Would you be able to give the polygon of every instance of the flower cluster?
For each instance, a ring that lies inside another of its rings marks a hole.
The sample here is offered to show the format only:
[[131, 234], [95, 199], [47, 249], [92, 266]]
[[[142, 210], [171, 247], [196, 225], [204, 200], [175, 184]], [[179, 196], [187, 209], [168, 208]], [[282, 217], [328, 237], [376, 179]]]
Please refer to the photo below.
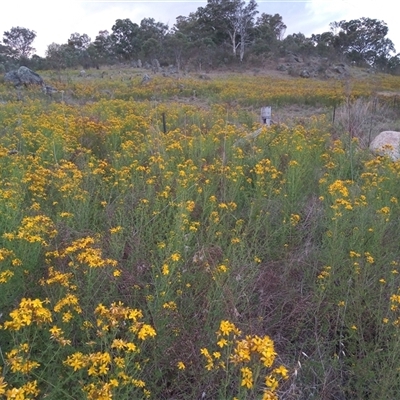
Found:
[[264, 371], [264, 380], [263, 399], [277, 399], [276, 392], [279, 385], [279, 380], [288, 378], [288, 371], [283, 365], [273, 368], [276, 359], [277, 353], [275, 352], [273, 340], [267, 336], [261, 337], [257, 335], [246, 335], [243, 339], [242, 332], [231, 322], [223, 319], [217, 332], [217, 346], [222, 350], [210, 353], [207, 348], [202, 348], [201, 353], [206, 361], [205, 368], [209, 371], [218, 369], [227, 370], [227, 363], [231, 363], [239, 369], [240, 373], [240, 386], [253, 391], [257, 386], [256, 380]]

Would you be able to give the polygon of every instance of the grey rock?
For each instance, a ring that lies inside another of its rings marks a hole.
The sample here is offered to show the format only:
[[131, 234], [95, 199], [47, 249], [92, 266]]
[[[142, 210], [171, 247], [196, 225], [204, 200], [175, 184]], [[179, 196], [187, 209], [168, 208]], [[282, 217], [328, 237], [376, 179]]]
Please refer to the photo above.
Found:
[[151, 80], [151, 79], [148, 74], [144, 74], [141, 82], [143, 84], [145, 84]]
[[14, 86], [18, 86], [22, 84], [21, 83], [18, 75], [17, 70], [13, 70], [8, 72], [4, 75], [4, 81], [7, 82], [14, 84]]
[[152, 69], [154, 73], [156, 73], [160, 72], [160, 64], [158, 60], [157, 59], [153, 59], [152, 62]]
[[178, 73], [178, 69], [173, 65], [169, 65], [167, 69], [167, 72], [171, 74], [176, 74]]
[[338, 64], [333, 67], [333, 71], [339, 74], [343, 74], [346, 73], [346, 68], [344, 64]]
[[57, 93], [58, 91], [57, 89], [49, 85], [43, 84], [42, 89], [44, 93], [50, 96], [52, 96], [53, 93]]
[[305, 78], [310, 78], [310, 76], [311, 76], [309, 71], [307, 70], [302, 70], [300, 73], [300, 77]]
[[282, 71], [284, 72], [288, 70], [288, 66], [284, 64], [280, 64], [277, 68], [278, 71]]
[[43, 85], [44, 82], [40, 75], [31, 70], [25, 66], [21, 66], [16, 70], [12, 70], [5, 74], [4, 81], [12, 83], [15, 87], [24, 85], [27, 86], [33, 84], [39, 85]]
[[296, 54], [294, 53], [289, 52], [287, 55], [287, 61], [291, 63], [302, 63], [303, 61], [303, 59]]
[[372, 152], [378, 155], [390, 157], [394, 162], [400, 159], [400, 132], [394, 131], [384, 131], [379, 133], [371, 143], [369, 147]]

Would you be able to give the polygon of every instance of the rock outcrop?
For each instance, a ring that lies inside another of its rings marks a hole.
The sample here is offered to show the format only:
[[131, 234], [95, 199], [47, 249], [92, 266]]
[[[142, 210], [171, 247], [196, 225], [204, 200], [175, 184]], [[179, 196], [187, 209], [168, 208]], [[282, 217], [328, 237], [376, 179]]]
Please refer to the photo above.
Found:
[[18, 87], [23, 85], [26, 86], [34, 84], [37, 85], [43, 85], [44, 82], [40, 75], [31, 70], [25, 66], [21, 66], [17, 70], [13, 70], [6, 73], [4, 77], [4, 81], [12, 83], [14, 86]]
[[327, 58], [315, 57], [311, 57], [303, 58], [289, 51], [285, 58], [281, 58], [276, 68], [278, 71], [285, 72], [292, 76], [298, 76], [304, 78], [339, 78], [348, 76], [349, 72], [349, 68], [343, 63], [331, 63]]

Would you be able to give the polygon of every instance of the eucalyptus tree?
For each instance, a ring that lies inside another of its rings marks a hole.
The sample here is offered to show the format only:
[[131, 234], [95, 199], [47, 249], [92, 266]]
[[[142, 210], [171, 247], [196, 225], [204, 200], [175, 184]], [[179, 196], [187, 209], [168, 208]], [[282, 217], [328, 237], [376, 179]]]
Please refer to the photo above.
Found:
[[76, 55], [73, 48], [67, 44], [59, 44], [52, 42], [47, 48], [46, 53], [46, 58], [48, 66], [53, 69], [59, 70], [76, 66]]
[[227, 41], [229, 41], [233, 57], [237, 57], [237, 49], [240, 48], [239, 52], [241, 62], [244, 58], [245, 46], [248, 40], [250, 29], [253, 24], [255, 15], [258, 13], [257, 8], [257, 4], [255, 0], [251, 0], [247, 3], [240, 0], [208, 0], [207, 4], [204, 8], [200, 6], [196, 12], [196, 16], [200, 25], [203, 29], [211, 34], [210, 36], [218, 46]]
[[91, 46], [88, 49], [89, 52], [95, 54], [96, 58], [100, 64], [108, 64], [113, 62], [114, 56], [113, 42], [110, 33], [106, 30], [100, 30]]
[[165, 45], [166, 51], [174, 57], [174, 62], [176, 65], [179, 72], [183, 65], [188, 58], [189, 52], [190, 43], [189, 39], [186, 35], [181, 32], [170, 32], [165, 39]]
[[372, 66], [390, 58], [392, 52], [395, 52], [394, 44], [387, 36], [389, 30], [386, 23], [380, 20], [367, 18], [362, 18], [354, 20], [335, 22], [331, 23], [331, 29], [335, 37], [333, 45], [336, 49], [346, 55], [349, 60], [356, 62], [364, 62]]
[[168, 25], [161, 22], [157, 22], [152, 18], [145, 18], [141, 20], [139, 28], [140, 29], [139, 33], [142, 41], [145, 41], [152, 38], [162, 43], [168, 31]]
[[310, 38], [313, 44], [318, 55], [323, 56], [327, 56], [331, 58], [336, 55], [334, 45], [335, 41], [335, 37], [332, 31], [324, 32], [320, 34], [312, 34]]
[[281, 45], [281, 49], [286, 52], [292, 52], [301, 54], [305, 56], [311, 55], [315, 53], [315, 46], [311, 38], [306, 37], [303, 33], [299, 32], [300, 33], [294, 33], [286, 36], [282, 41]]
[[253, 51], [257, 54], [267, 53], [276, 51], [279, 45], [282, 40], [287, 27], [284, 23], [281, 15], [277, 14], [273, 15], [262, 13], [255, 22], [253, 30], [254, 43], [253, 44]]
[[168, 30], [168, 25], [161, 22], [157, 22], [152, 18], [145, 18], [141, 20], [139, 28], [139, 38], [141, 46], [141, 54], [146, 58], [152, 60], [156, 58], [160, 58], [164, 52], [164, 44], [165, 40]]
[[22, 27], [16, 26], [18, 27], [12, 27], [9, 31], [5, 31], [3, 35], [3, 42], [5, 46], [9, 49], [9, 53], [16, 59], [27, 58], [36, 50], [32, 46], [33, 41], [36, 37], [36, 32]]
[[125, 60], [130, 60], [137, 56], [141, 49], [140, 36], [140, 29], [138, 24], [134, 23], [129, 19], [117, 19], [115, 23], [112, 27], [112, 31], [111, 38], [113, 45], [114, 50], [117, 55]]
[[233, 25], [237, 27], [239, 34], [240, 61], [243, 61], [245, 50], [245, 46], [248, 42], [249, 35], [250, 29], [253, 25], [254, 18], [258, 11], [256, 10], [257, 4], [254, 0], [250, 0], [248, 4], [244, 2], [238, 2], [238, 6], [235, 17], [233, 21]]
[[182, 16], [177, 16], [175, 24], [169, 33], [167, 43], [169, 48], [173, 47], [175, 56], [179, 58], [180, 62], [184, 59], [193, 61], [201, 69], [203, 65], [212, 65], [216, 57], [216, 52], [218, 40], [216, 35], [214, 35], [215, 32], [209, 30], [210, 27], [203, 24], [203, 21], [199, 21], [198, 9], [195, 13], [190, 13], [188, 17]]
[[83, 66], [83, 68], [88, 68], [92, 66], [92, 61], [88, 49], [91, 43], [91, 38], [86, 34], [72, 33], [67, 43], [71, 50], [74, 58], [74, 64], [79, 66], [79, 64]]
[[0, 62], [4, 62], [9, 58], [10, 54], [10, 49], [6, 46], [5, 46], [0, 43]]

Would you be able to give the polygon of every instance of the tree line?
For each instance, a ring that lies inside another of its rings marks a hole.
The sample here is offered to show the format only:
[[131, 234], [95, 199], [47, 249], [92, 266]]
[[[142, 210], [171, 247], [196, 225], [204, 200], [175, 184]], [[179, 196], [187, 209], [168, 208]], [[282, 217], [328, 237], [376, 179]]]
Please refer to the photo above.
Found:
[[32, 46], [37, 33], [24, 27], [14, 27], [4, 32], [0, 50], [0, 66], [6, 70], [17, 64], [23, 64], [35, 69], [60, 69], [77, 67], [90, 68], [124, 62], [131, 62], [139, 60], [150, 65], [156, 60], [161, 65], [174, 65], [178, 70], [190, 66], [200, 69], [210, 69], [235, 63], [250, 63], [254, 65], [262, 64], [265, 60], [284, 56], [290, 53], [298, 54], [304, 57], [315, 56], [327, 58], [333, 61], [350, 62], [360, 66], [369, 66], [382, 71], [394, 73], [400, 72], [400, 54], [396, 54], [393, 42], [387, 37], [388, 29], [386, 22], [377, 19], [365, 18], [348, 21], [331, 22], [329, 31], [307, 37], [303, 33], [292, 34], [285, 36], [286, 26], [279, 14], [272, 15], [258, 12], [256, 0], [245, 1], [237, 0], [208, 0], [206, 6], [200, 7], [188, 16], [177, 16], [175, 24], [171, 27], [152, 18], [144, 18], [139, 24], [132, 22], [129, 18], [116, 20], [110, 31], [101, 29], [93, 41], [87, 34], [72, 33], [65, 44], [50, 43], [47, 48], [45, 58], [34, 54], [35, 50]]

